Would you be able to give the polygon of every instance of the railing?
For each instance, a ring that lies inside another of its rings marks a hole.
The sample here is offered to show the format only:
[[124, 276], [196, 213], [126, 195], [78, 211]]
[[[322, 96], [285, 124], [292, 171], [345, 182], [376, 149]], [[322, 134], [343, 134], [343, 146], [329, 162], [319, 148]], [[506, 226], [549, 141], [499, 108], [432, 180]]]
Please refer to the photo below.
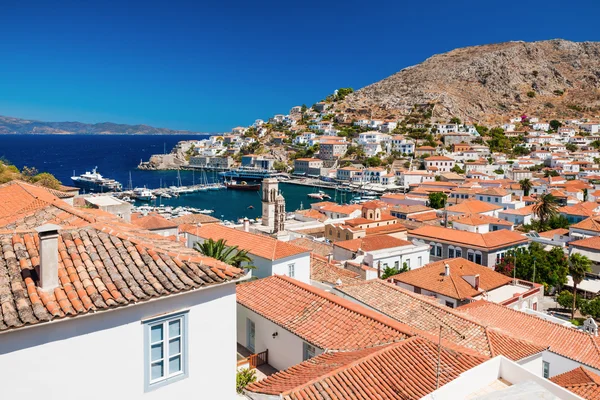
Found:
[[248, 358], [250, 366], [251, 369], [268, 363], [268, 349], [263, 352], [250, 355]]

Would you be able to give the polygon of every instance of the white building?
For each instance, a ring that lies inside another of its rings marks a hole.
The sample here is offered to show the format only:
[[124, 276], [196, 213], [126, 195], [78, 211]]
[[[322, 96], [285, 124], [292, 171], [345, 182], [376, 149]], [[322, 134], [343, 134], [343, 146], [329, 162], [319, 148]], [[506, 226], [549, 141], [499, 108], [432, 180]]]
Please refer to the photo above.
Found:
[[416, 245], [408, 241], [402, 240], [389, 235], [378, 235], [376, 236], [367, 236], [362, 238], [335, 242], [333, 250], [333, 259], [340, 261], [347, 261], [383, 271], [387, 267], [399, 269], [405, 265], [409, 268], [413, 269], [421, 267], [429, 262], [429, 245]]
[[[106, 229], [110, 234], [91, 227], [60, 231], [57, 225], [45, 225], [32, 232], [4, 235], [0, 239], [5, 249], [0, 254], [0, 265], [19, 270], [19, 274], [8, 276], [4, 267], [0, 322], [0, 370], [2, 377], [2, 397], [8, 399], [62, 398], [67, 400], [120, 398], [127, 399], [159, 399], [184, 397], [192, 393], [207, 399], [229, 399], [235, 397], [235, 283], [244, 278], [242, 271], [178, 245], [166, 250], [147, 243], [132, 232], [124, 233], [113, 227]], [[91, 384], [99, 376], [105, 384]], [[39, 275], [31, 273], [39, 265]]]
[[228, 246], [237, 246], [242, 250], [247, 250], [249, 255], [252, 260], [251, 264], [256, 268], [251, 271], [252, 277], [263, 278], [274, 275], [285, 275], [306, 283], [310, 283], [310, 250], [296, 245], [278, 240], [266, 235], [256, 234], [215, 224], [210, 224], [199, 227], [192, 227], [185, 231], [187, 244], [188, 247], [193, 247], [196, 242], [211, 239], [215, 241], [223, 238]]

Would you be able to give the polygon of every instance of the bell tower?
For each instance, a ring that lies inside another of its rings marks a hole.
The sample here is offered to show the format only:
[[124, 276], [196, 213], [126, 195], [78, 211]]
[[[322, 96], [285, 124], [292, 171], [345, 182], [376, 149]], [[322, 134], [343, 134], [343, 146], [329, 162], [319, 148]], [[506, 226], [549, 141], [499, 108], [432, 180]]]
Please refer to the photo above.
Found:
[[271, 229], [275, 229], [276, 199], [279, 194], [278, 185], [277, 179], [273, 178], [267, 178], [263, 179], [262, 186], [262, 225], [267, 226]]

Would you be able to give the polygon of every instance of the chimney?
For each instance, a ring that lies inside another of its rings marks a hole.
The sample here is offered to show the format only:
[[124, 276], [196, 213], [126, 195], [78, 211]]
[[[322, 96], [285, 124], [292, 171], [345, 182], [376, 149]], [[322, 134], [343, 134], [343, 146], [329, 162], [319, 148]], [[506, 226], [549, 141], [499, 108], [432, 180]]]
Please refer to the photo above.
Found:
[[39, 269], [38, 273], [39, 279], [39, 287], [44, 291], [50, 291], [59, 286], [58, 269], [58, 232], [60, 226], [52, 224], [45, 224], [34, 229], [38, 232], [39, 242]]
[[249, 232], [249, 230], [250, 226], [249, 221], [247, 217], [245, 217], [243, 221], [243, 229], [245, 232]]
[[444, 263], [445, 270], [444, 271], [444, 276], [450, 276], [450, 267], [448, 263]]
[[332, 263], [333, 259], [333, 254], [331, 253], [330, 252], [327, 256], [327, 261], [328, 263]]
[[475, 290], [479, 290], [480, 282], [480, 277], [478, 273], [475, 277], [475, 284], [474, 286]]

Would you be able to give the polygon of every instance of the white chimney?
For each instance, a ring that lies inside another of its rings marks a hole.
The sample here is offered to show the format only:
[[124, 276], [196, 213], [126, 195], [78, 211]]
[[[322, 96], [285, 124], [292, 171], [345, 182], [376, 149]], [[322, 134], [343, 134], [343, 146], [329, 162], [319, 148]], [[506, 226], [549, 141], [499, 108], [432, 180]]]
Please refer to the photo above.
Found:
[[58, 230], [62, 227], [52, 224], [45, 224], [34, 229], [38, 232], [39, 242], [39, 287], [45, 291], [50, 291], [59, 286], [58, 269]]
[[327, 261], [328, 263], [332, 263], [333, 258], [333, 254], [331, 253], [330, 252], [327, 256]]
[[445, 270], [444, 271], [444, 276], [450, 276], [450, 267], [448, 263], [444, 263]]
[[249, 232], [250, 226], [249, 220], [246, 216], [243, 221], [243, 229], [245, 232]]

